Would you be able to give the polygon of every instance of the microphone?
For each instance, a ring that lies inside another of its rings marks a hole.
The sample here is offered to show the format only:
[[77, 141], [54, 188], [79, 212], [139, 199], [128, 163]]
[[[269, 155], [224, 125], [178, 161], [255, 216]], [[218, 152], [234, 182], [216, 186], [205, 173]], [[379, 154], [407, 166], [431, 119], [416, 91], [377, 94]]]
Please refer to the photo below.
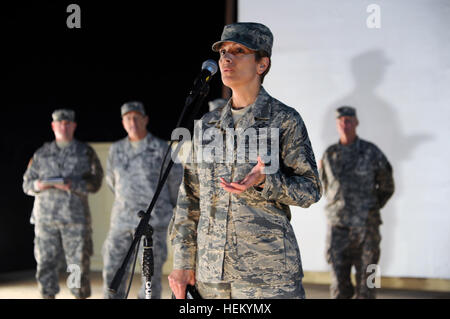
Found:
[[214, 60], [210, 59], [207, 60], [203, 62], [200, 74], [197, 77], [194, 82], [194, 87], [198, 87], [198, 85], [202, 86], [206, 83], [210, 81], [213, 75], [217, 72], [218, 68], [217, 64]]
[[184, 117], [184, 114], [187, 108], [187, 106], [191, 105], [194, 101], [199, 95], [203, 95], [202, 99], [207, 95], [209, 91], [209, 87], [207, 84], [211, 79], [214, 74], [217, 73], [218, 69], [217, 63], [213, 59], [209, 59], [203, 62], [201, 71], [199, 75], [195, 78], [193, 86], [189, 92], [188, 96], [186, 97], [185, 106], [179, 119], [180, 123], [177, 123], [177, 127], [180, 127], [181, 121]]

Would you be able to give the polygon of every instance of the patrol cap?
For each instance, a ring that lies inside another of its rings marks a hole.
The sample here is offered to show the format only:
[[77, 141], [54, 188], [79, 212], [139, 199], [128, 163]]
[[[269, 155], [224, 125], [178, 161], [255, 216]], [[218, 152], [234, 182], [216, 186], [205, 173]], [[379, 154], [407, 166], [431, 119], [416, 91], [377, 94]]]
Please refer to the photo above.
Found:
[[55, 121], [63, 121], [63, 120], [75, 122], [75, 113], [73, 110], [69, 109], [56, 109], [52, 114], [52, 120]]
[[338, 118], [342, 116], [355, 116], [356, 118], [356, 112], [355, 108], [354, 108], [350, 106], [342, 106], [338, 108], [337, 107], [336, 114], [336, 118]]
[[273, 35], [269, 28], [263, 24], [251, 22], [239, 22], [231, 24], [225, 26], [222, 33], [220, 41], [214, 43], [212, 47], [212, 51], [218, 52], [221, 45], [225, 42], [233, 42], [241, 44], [254, 51], [265, 51], [269, 57], [271, 56], [273, 43]]
[[228, 101], [226, 99], [220, 98], [218, 98], [214, 100], [208, 102], [209, 107], [209, 111], [213, 111], [215, 109], [222, 107], [227, 104]]
[[142, 103], [137, 101], [131, 101], [133, 102], [128, 102], [124, 103], [121, 107], [121, 114], [122, 118], [126, 113], [133, 111], [136, 111], [141, 113], [142, 115], [146, 116], [146, 113], [144, 107]]

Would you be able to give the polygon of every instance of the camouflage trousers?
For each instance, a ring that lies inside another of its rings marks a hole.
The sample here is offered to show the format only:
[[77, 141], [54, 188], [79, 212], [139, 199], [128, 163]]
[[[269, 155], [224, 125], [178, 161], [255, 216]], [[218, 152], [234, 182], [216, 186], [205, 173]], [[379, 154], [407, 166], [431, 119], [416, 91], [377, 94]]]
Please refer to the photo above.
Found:
[[[128, 265], [128, 269], [116, 293], [112, 294], [108, 289], [117, 271], [120, 267], [130, 247], [133, 240], [134, 230], [124, 229], [111, 229], [103, 246], [103, 291], [105, 299], [125, 299], [130, 275], [132, 270], [133, 258], [131, 258]], [[151, 295], [152, 299], [160, 299], [162, 291], [162, 269], [167, 257], [167, 229], [154, 229], [152, 238], [153, 242], [153, 251], [154, 271], [151, 283]], [[137, 297], [141, 299], [145, 298], [145, 282], [143, 278], [141, 287]], [[143, 238], [139, 248], [138, 258], [142, 267]]]
[[[377, 264], [380, 256], [380, 246], [381, 237], [379, 231], [379, 226], [363, 227], [351, 227], [329, 226], [327, 236], [327, 260], [331, 265], [331, 283], [330, 290], [331, 298], [337, 299], [354, 297], [363, 299], [376, 297], [375, 288], [370, 288], [367, 282], [368, 278], [372, 273], [368, 271], [368, 266], [372, 264]], [[356, 290], [353, 286], [351, 280], [351, 269], [354, 265], [356, 272], [355, 276], [356, 282]]]
[[60, 291], [59, 286], [59, 272], [61, 261], [63, 255], [71, 273], [68, 282], [71, 293], [78, 298], [86, 298], [91, 295], [91, 291], [89, 275], [90, 267], [90, 257], [93, 253], [92, 234], [90, 225], [76, 224], [65, 225], [61, 224], [47, 224], [37, 223], [35, 227], [34, 253], [37, 264], [36, 278], [40, 292], [43, 297], [54, 296]]

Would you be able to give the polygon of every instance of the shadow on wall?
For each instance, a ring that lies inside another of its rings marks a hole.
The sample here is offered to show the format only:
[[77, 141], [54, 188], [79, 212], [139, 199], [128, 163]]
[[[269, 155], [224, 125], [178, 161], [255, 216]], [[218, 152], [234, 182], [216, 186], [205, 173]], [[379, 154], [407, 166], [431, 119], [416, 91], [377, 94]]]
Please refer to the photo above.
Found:
[[389, 227], [381, 227], [382, 240], [381, 245], [381, 255], [380, 262], [387, 268], [394, 257], [395, 237], [394, 233], [397, 220], [397, 214], [408, 214], [408, 212], [397, 212], [392, 202], [393, 198], [401, 196], [405, 187], [402, 176], [401, 167], [403, 162], [411, 158], [415, 149], [423, 143], [431, 140], [433, 136], [426, 133], [419, 133], [412, 135], [405, 135], [402, 129], [402, 123], [399, 119], [396, 111], [396, 107], [391, 105], [381, 97], [377, 95], [377, 87], [382, 83], [385, 73], [392, 61], [388, 60], [382, 50], [375, 49], [357, 55], [351, 61], [351, 70], [355, 83], [354, 88], [351, 92], [328, 107], [323, 124], [322, 140], [327, 146], [338, 142], [338, 136], [335, 123], [335, 111], [339, 106], [348, 105], [356, 107], [359, 124], [357, 128], [358, 136], [377, 145], [387, 157], [393, 167], [395, 184], [395, 194], [381, 211], [383, 224]]

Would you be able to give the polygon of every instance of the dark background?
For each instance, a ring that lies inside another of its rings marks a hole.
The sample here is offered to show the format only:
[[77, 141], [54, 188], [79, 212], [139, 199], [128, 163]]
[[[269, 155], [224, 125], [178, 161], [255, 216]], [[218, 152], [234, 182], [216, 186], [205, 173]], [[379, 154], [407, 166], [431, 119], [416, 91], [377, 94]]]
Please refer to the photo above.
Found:
[[[52, 111], [58, 108], [71, 108], [75, 110], [78, 125], [74, 136], [79, 140], [89, 142], [113, 142], [127, 135], [121, 126], [120, 107], [125, 101], [138, 100], [143, 102], [149, 115], [149, 131], [163, 139], [168, 140], [183, 107], [186, 96], [201, 68], [202, 62], [210, 58], [217, 60], [217, 54], [211, 50], [211, 45], [219, 39], [226, 19], [226, 7], [233, 6], [232, 19], [236, 19], [236, 1], [148, 1], [144, 2], [122, 1], [48, 1], [18, 2], [14, 4], [2, 4], [1, 13], [2, 44], [1, 73], [2, 80], [1, 113], [3, 118], [0, 130], [1, 203], [0, 222], [0, 272], [33, 269], [35, 265], [33, 250], [34, 229], [29, 221], [34, 199], [24, 194], [22, 188], [23, 175], [30, 159], [38, 147], [54, 138], [50, 125]], [[81, 29], [69, 29], [65, 23], [70, 13], [65, 12], [70, 3], [77, 3], [81, 9]], [[217, 74], [211, 82], [209, 95], [202, 107], [201, 115], [208, 111], [207, 101], [223, 96], [220, 78]]]

